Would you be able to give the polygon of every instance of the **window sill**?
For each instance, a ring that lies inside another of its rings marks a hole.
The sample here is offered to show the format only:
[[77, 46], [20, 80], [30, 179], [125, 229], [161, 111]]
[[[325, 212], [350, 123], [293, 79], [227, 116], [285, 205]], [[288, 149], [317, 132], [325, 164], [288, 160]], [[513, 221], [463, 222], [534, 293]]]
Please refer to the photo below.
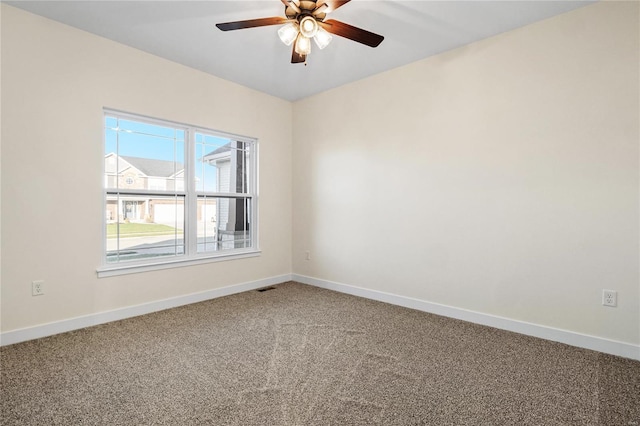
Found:
[[104, 266], [97, 269], [98, 278], [108, 277], [121, 275], [138, 273], [189, 266], [231, 260], [247, 258], [260, 256], [261, 250], [251, 250], [249, 251], [237, 252], [222, 255], [218, 254], [214, 256], [204, 256], [180, 259], [163, 260], [156, 263], [147, 263], [123, 264]]

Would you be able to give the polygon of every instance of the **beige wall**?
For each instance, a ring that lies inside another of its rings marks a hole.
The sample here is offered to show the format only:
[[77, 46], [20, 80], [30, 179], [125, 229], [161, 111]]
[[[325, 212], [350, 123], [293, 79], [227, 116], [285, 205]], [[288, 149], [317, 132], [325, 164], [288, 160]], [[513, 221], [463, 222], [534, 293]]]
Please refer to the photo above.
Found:
[[[7, 331], [284, 274], [291, 273], [291, 104], [191, 69], [2, 4], [2, 246], [2, 332]], [[102, 176], [102, 107], [107, 107], [187, 123], [258, 138], [260, 146], [260, 241], [263, 252], [261, 257], [100, 279], [96, 278], [96, 268], [101, 264]], [[31, 297], [31, 280], [45, 279], [46, 295]]]
[[[589, 6], [294, 103], [294, 218], [293, 269], [298, 274], [634, 344], [639, 344], [639, 184], [638, 180], [639, 94], [638, 3], [607, 2]], [[619, 307], [614, 309], [601, 306], [601, 290], [605, 288], [619, 291]], [[323, 125], [308, 129], [306, 117], [323, 117]], [[304, 260], [308, 249], [312, 260]]]

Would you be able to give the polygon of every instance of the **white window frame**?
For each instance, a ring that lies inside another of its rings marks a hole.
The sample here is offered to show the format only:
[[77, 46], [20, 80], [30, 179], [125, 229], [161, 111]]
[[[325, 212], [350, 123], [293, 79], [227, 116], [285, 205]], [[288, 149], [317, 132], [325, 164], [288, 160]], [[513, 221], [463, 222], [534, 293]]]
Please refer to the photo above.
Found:
[[[258, 256], [260, 255], [258, 236], [258, 139], [229, 133], [197, 126], [104, 108], [101, 121], [102, 141], [102, 148], [101, 152], [103, 157], [106, 144], [104, 124], [107, 116], [184, 130], [185, 157], [184, 172], [184, 216], [185, 224], [183, 234], [185, 241], [183, 255], [162, 257], [113, 263], [107, 263], [107, 237], [106, 233], [107, 195], [114, 190], [108, 189], [104, 178], [100, 180], [103, 184], [102, 193], [103, 212], [102, 223], [102, 249], [101, 266], [97, 268], [98, 277], [104, 277], [157, 270]], [[251, 208], [249, 233], [252, 247], [197, 253], [197, 205], [198, 195], [195, 178], [196, 160], [194, 154], [196, 133], [203, 133], [249, 144], [249, 161], [248, 192], [243, 194], [227, 193], [216, 194], [222, 197], [229, 198], [240, 197], [250, 199]], [[126, 194], [138, 192], [148, 194], [167, 195], [164, 191], [148, 190], [123, 190]], [[101, 174], [105, 177], [105, 161], [102, 160]]]

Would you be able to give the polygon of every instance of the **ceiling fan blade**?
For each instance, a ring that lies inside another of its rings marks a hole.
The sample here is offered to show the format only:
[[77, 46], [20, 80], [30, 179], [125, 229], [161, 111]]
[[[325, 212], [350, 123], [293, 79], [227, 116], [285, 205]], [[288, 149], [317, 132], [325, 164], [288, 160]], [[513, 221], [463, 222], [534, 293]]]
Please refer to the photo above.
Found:
[[319, 19], [324, 19], [324, 16], [325, 18], [327, 12], [325, 11], [330, 7], [325, 3], [323, 3], [316, 7], [312, 12], [312, 16], [317, 17], [321, 15], [324, 15]]
[[295, 49], [295, 44], [294, 42], [293, 47], [291, 62], [292, 64], [299, 63], [304, 63], [306, 60], [306, 55], [302, 55], [297, 53]]
[[323, 4], [325, 4], [329, 7], [325, 9], [322, 11], [327, 14], [337, 9], [350, 1], [351, 0], [319, 0], [317, 3], [317, 7], [319, 7]]
[[265, 26], [278, 25], [287, 23], [289, 20], [283, 17], [270, 17], [268, 18], [263, 18], [248, 20], [231, 22], [215, 24], [221, 31], [226, 31], [242, 29]]
[[317, 23], [327, 31], [338, 36], [344, 37], [371, 47], [376, 47], [384, 40], [383, 36], [350, 25], [336, 20], [328, 20], [323, 22], [319, 21]]
[[297, 14], [301, 13], [300, 4], [300, 0], [281, 0], [281, 1], [285, 6], [285, 14], [289, 9], [290, 8], [291, 9]]

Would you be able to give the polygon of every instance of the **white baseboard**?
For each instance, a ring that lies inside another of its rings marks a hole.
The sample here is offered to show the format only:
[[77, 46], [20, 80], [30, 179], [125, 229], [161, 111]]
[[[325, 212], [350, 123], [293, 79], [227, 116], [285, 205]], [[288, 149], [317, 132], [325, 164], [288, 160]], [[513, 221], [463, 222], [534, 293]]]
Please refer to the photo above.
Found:
[[249, 282], [243, 283], [206, 291], [142, 304], [109, 311], [92, 314], [16, 330], [0, 333], [0, 346], [8, 345], [93, 326], [177, 307], [239, 293], [281, 283], [291, 280], [291, 275], [287, 274]]
[[640, 346], [530, 323], [439, 304], [413, 298], [348, 285], [296, 274], [286, 274], [268, 278], [177, 297], [59, 321], [6, 332], [0, 334], [0, 346], [8, 345], [124, 319], [234, 294], [293, 280], [301, 283], [422, 311], [531, 336], [632, 359], [640, 361]]
[[292, 273], [292, 280], [301, 283], [378, 301], [461, 320], [562, 343], [573, 346], [619, 356], [636, 360], [640, 360], [640, 345], [636, 345], [602, 338], [511, 319], [429, 302], [422, 300], [348, 285]]

